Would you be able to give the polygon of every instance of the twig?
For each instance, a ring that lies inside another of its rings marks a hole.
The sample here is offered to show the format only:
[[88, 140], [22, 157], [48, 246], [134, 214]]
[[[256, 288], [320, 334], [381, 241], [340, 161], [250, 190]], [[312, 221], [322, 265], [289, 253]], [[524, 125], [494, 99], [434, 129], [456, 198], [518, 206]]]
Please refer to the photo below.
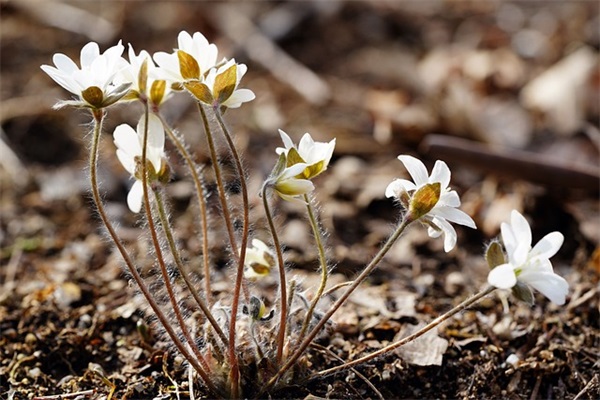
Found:
[[588, 391], [598, 384], [599, 379], [598, 378], [598, 374], [597, 374], [592, 377], [581, 391], [575, 396], [573, 400], [578, 400], [582, 398]]
[[471, 297], [465, 300], [455, 307], [442, 315], [438, 317], [416, 332], [402, 339], [384, 347], [367, 355], [339, 366], [320, 371], [312, 375], [314, 377], [322, 377], [363, 363], [371, 360], [417, 339], [454, 315], [465, 310], [495, 290], [495, 287], [490, 286]]
[[338, 284], [330, 288], [326, 291], [323, 293], [323, 297], [325, 297], [342, 288], [350, 285], [353, 284], [354, 281], [347, 281]]
[[536, 380], [535, 384], [530, 397], [530, 400], [534, 400], [538, 398], [538, 395], [542, 380], [542, 376], [540, 375], [539, 375]]
[[582, 189], [596, 193], [600, 192], [600, 175], [597, 168], [580, 164], [561, 164], [554, 158], [547, 157], [537, 153], [514, 149], [492, 147], [464, 139], [438, 135], [428, 135], [424, 142], [423, 146], [427, 153], [450, 162], [455, 161], [481, 169], [552, 187], [561, 187]]
[[[368, 385], [373, 391], [379, 399], [384, 400], [384, 397], [370, 381], [369, 379], [355, 369], [351, 368], [349, 369]], [[310, 346], [318, 350], [320, 350], [326, 353], [330, 356], [343, 363], [345, 360], [338, 356], [329, 349], [323, 346], [313, 342]]]

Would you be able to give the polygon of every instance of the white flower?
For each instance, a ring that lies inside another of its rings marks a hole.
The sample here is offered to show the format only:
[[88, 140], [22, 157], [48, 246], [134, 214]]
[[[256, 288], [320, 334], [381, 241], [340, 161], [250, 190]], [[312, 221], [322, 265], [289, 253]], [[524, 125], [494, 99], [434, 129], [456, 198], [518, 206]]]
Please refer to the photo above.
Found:
[[[151, 104], [158, 106], [166, 99], [170, 93], [170, 85], [166, 85], [166, 82], [159, 77], [158, 69], [147, 51], [142, 50], [137, 56], [131, 44], [129, 44], [128, 53], [129, 62], [119, 72], [115, 78], [115, 82], [120, 83], [131, 83], [130, 92], [134, 95], [126, 97], [132, 99], [136, 99], [142, 97], [150, 99]], [[146, 64], [146, 70], [145, 75], [140, 74], [144, 63]]]
[[[143, 115], [137, 126], [137, 133], [131, 126], [124, 124], [117, 126], [113, 134], [114, 142], [117, 147], [117, 157], [123, 166], [136, 180], [129, 192], [127, 199], [128, 205], [131, 211], [136, 213], [141, 210], [143, 195], [143, 188], [140, 174], [139, 165], [141, 161], [143, 140], [145, 128], [145, 121]], [[147, 159], [152, 167], [148, 174], [150, 180], [158, 180], [161, 173], [165, 172], [164, 153], [164, 129], [160, 120], [157, 116], [150, 114], [148, 117], [148, 130], [147, 149], [146, 153]]]
[[[250, 89], [238, 89], [240, 81], [247, 71], [247, 66], [244, 64], [237, 64], [233, 58], [218, 68], [215, 67], [211, 69], [204, 80], [204, 84], [208, 87], [212, 94], [213, 99], [218, 101], [218, 105], [230, 108], [236, 108], [240, 107], [242, 103], [250, 101], [255, 98], [255, 94]], [[218, 83], [218, 77], [223, 77], [225, 73], [232, 71], [232, 67], [235, 72], [235, 83], [232, 89], [222, 90]], [[227, 92], [226, 94], [221, 94]]]
[[58, 53], [53, 56], [53, 60], [55, 67], [42, 64], [41, 69], [45, 72], [56, 82], [70, 92], [80, 97], [79, 101], [74, 102], [66, 101], [58, 104], [67, 104], [100, 108], [112, 104], [126, 94], [128, 86], [121, 85], [117, 86], [113, 85], [113, 80], [116, 74], [124, 67], [126, 62], [121, 56], [125, 47], [120, 42], [114, 46], [109, 48], [101, 55], [98, 44], [91, 41], [82, 48], [80, 56], [81, 68], [65, 54]]
[[246, 278], [253, 279], [260, 278], [268, 275], [275, 263], [274, 255], [270, 248], [263, 242], [257, 239], [252, 239], [252, 247], [248, 247], [246, 251], [245, 264], [246, 268], [244, 274]]
[[289, 201], [298, 202], [304, 204], [306, 203], [302, 200], [298, 199], [297, 196], [301, 196], [310, 192], [314, 189], [314, 185], [310, 180], [297, 177], [309, 166], [307, 164], [299, 163], [286, 168], [279, 174], [275, 178], [274, 188], [277, 194], [283, 199]]
[[488, 276], [488, 283], [500, 289], [507, 289], [512, 288], [520, 282], [536, 289], [553, 302], [559, 305], [564, 304], [568, 289], [568, 284], [565, 279], [554, 273], [551, 263], [549, 259], [556, 254], [562, 245], [564, 238], [560, 232], [551, 232], [545, 236], [532, 248], [532, 236], [531, 229], [526, 219], [514, 209], [511, 214], [511, 224], [503, 223], [501, 227], [501, 234], [509, 261], [492, 269]]
[[[215, 44], [211, 44], [200, 32], [196, 32], [192, 35], [182, 30], [178, 36], [178, 47], [174, 53], [158, 52], [154, 54], [154, 59], [160, 68], [161, 77], [171, 82], [184, 82], [190, 79], [203, 80], [204, 75], [210, 69], [216, 65], [218, 50]], [[180, 64], [180, 56], [184, 56], [185, 60], [195, 65], [184, 65]]]
[[287, 165], [290, 166], [297, 163], [303, 163], [308, 166], [301, 172], [305, 179], [311, 179], [326, 170], [331, 159], [335, 146], [336, 139], [335, 138], [328, 143], [322, 142], [315, 142], [309, 133], [305, 133], [301, 139], [297, 148], [291, 139], [283, 130], [279, 130], [280, 135], [284, 144], [285, 148], [276, 148], [277, 154], [284, 154], [287, 158]]
[[431, 173], [429, 176], [425, 165], [415, 157], [401, 154], [398, 158], [404, 165], [415, 183], [404, 179], [396, 179], [387, 186], [385, 193], [386, 197], [399, 199], [404, 207], [410, 211], [412, 206], [411, 201], [414, 195], [427, 185], [436, 184], [440, 186], [439, 198], [435, 204], [430, 205], [426, 214], [419, 216], [419, 220], [428, 225], [428, 235], [434, 239], [444, 233], [444, 249], [447, 253], [454, 248], [457, 238], [457, 234], [450, 222], [461, 224], [472, 228], [476, 228], [475, 224], [471, 217], [457, 208], [461, 203], [457, 193], [449, 188], [451, 174], [449, 169], [443, 161], [437, 160]]

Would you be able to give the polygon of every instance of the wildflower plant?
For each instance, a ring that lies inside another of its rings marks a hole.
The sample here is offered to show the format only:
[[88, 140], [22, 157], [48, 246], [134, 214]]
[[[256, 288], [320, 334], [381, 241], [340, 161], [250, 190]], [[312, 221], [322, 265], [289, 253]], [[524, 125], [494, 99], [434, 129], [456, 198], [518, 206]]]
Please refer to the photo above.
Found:
[[[101, 53], [96, 43], [88, 43], [81, 51], [81, 67], [65, 55], [57, 54], [53, 57], [55, 66], [42, 65], [42, 69], [60, 85], [75, 95], [77, 99], [57, 103], [89, 109], [93, 120], [90, 150], [90, 184], [97, 211], [124, 262], [125, 266], [165, 333], [188, 364], [192, 383], [199, 380], [209, 395], [221, 398], [263, 397], [275, 392], [299, 378], [308, 379], [334, 373], [368, 361], [415, 339], [497, 289], [511, 289], [519, 298], [532, 301], [531, 286], [559, 305], [564, 303], [569, 288], [566, 281], [554, 273], [549, 260], [560, 248], [564, 237], [558, 232], [550, 233], [531, 249], [531, 231], [525, 218], [515, 210], [509, 224], [502, 224], [502, 241], [492, 241], [485, 255], [492, 269], [488, 278], [490, 286], [434, 320], [418, 331], [375, 352], [326, 370], [312, 372], [308, 370], [306, 354], [317, 336], [349, 297], [370, 275], [407, 228], [418, 222], [426, 226], [431, 237], [444, 236], [444, 251], [449, 252], [456, 246], [457, 234], [452, 223], [475, 228], [474, 220], [458, 208], [461, 203], [457, 192], [450, 188], [451, 171], [443, 161], [437, 161], [430, 175], [421, 160], [407, 155], [398, 156], [413, 180], [396, 179], [385, 190], [385, 196], [395, 199], [402, 207], [396, 228], [374, 257], [354, 279], [335, 288], [344, 290], [326, 312], [319, 309], [327, 284], [332, 265], [326, 252], [325, 233], [320, 223], [313, 193], [318, 185], [316, 178], [327, 170], [335, 149], [335, 139], [317, 143], [307, 132], [297, 145], [287, 133], [279, 131], [284, 146], [274, 150], [277, 160], [260, 193], [270, 233], [269, 245], [255, 237], [250, 243], [249, 197], [245, 169], [223, 115], [228, 108], [237, 108], [256, 97], [251, 90], [239, 86], [248, 68], [232, 59], [217, 61], [218, 49], [200, 33], [180, 32], [177, 47], [172, 53], [160, 52], [151, 57], [144, 49], [137, 54], [129, 44], [128, 61], [121, 57], [124, 49], [121, 42]], [[133, 101], [141, 103], [144, 110], [135, 129], [123, 123], [113, 131], [116, 156], [134, 181], [127, 197], [127, 206], [144, 221], [152, 247], [153, 268], [160, 282], [159, 287], [145, 278], [115, 229], [105, 210], [97, 175], [99, 148], [103, 123], [110, 106], [125, 105]], [[294, 278], [289, 279], [272, 205], [278, 198], [299, 203], [306, 208], [307, 221], [312, 230], [321, 278], [318, 288], [306, 288], [311, 296], [305, 296]], [[220, 218], [209, 215], [203, 166], [197, 164], [187, 146], [161, 116], [161, 105], [175, 94], [188, 95], [197, 103], [199, 119], [206, 135], [206, 149], [210, 156], [220, 207]], [[171, 179], [169, 161], [181, 160], [194, 186], [202, 253], [201, 266], [184, 259], [170, 218], [165, 188]], [[230, 257], [230, 292], [216, 301], [212, 289], [214, 261], [210, 255], [209, 237], [215, 228], [209, 221], [226, 228]], [[242, 207], [236, 209], [226, 191], [216, 135], [224, 137], [239, 180]], [[272, 274], [278, 275], [277, 295], [260, 292], [260, 285], [250, 284]], [[165, 141], [169, 141], [180, 157], [166, 154]], [[235, 227], [234, 220], [242, 220], [241, 229]], [[212, 115], [218, 123], [210, 124]]]

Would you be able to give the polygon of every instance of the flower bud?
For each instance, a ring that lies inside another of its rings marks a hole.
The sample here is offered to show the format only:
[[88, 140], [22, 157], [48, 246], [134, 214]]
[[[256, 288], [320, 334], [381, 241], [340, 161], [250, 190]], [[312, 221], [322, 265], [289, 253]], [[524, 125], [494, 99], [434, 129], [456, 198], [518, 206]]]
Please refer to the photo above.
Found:
[[253, 320], [260, 320], [264, 316], [265, 310], [265, 305], [263, 301], [257, 297], [253, 296], [252, 296], [250, 300], [249, 314]]

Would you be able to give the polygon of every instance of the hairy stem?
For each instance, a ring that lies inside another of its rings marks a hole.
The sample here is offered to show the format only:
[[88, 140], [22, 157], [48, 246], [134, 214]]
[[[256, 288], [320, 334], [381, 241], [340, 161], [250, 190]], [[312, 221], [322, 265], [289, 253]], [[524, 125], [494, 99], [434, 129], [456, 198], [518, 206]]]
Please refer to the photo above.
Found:
[[203, 267], [204, 273], [205, 297], [209, 307], [213, 305], [210, 273], [209, 245], [208, 238], [208, 215], [205, 195], [204, 190], [203, 180], [199, 173], [197, 166], [192, 157], [182, 142], [173, 131], [159, 113], [156, 113], [163, 125], [168, 136], [177, 149], [187, 165], [191, 175], [195, 188], [200, 214], [202, 237]]
[[[235, 340], [236, 332], [237, 315], [239, 307], [240, 292], [243, 289], [246, 302], [249, 303], [249, 292], [244, 277], [244, 266], [246, 254], [249, 231], [249, 204], [246, 177], [239, 154], [234, 143], [231, 135], [223, 119], [218, 106], [213, 108], [214, 113], [220, 126], [234, 160], [239, 179], [242, 197], [243, 219], [243, 227], [237, 268], [232, 305], [231, 317], [229, 330], [230, 334], [230, 341]], [[236, 384], [232, 378], [232, 385]]]
[[298, 343], [301, 343], [312, 319], [314, 311], [323, 293], [326, 286], [329, 272], [328, 269], [322, 234], [316, 215], [308, 194], [304, 194], [304, 199], [306, 203], [307, 212], [317, 247], [321, 271], [321, 281], [319, 287], [307, 312], [302, 328], [298, 337]]
[[415, 340], [453, 316], [458, 313], [466, 309], [486, 296], [495, 290], [495, 287], [490, 286], [473, 296], [465, 300], [455, 307], [444, 314], [438, 317], [416, 332], [398, 341], [376, 351], [360, 358], [329, 369], [318, 372], [312, 375], [309, 379], [326, 376], [369, 361], [375, 358], [395, 349]]
[[188, 289], [194, 298], [196, 302], [223, 343], [226, 347], [228, 344], [228, 340], [204, 301], [196, 289], [184, 266], [178, 249], [177, 248], [170, 224], [165, 210], [162, 198], [158, 190], [154, 190], [154, 195], [161, 224], [167, 240], [168, 245], [175, 261], [177, 267]]
[[131, 275], [140, 289], [143, 295], [176, 347], [202, 378], [207, 388], [215, 395], [221, 395], [213, 383], [209, 375], [181, 341], [162, 310], [156, 302], [153, 296], [138, 271], [110, 221], [107, 215], [101, 197], [97, 177], [97, 169], [99, 146], [100, 138], [104, 116], [103, 110], [93, 110], [94, 124], [92, 141], [92, 145], [90, 149], [89, 166], [90, 170], [90, 181], [93, 199], [95, 203], [97, 211], [111, 238], [121, 255]]
[[396, 229], [376, 255], [353, 282], [350, 286], [325, 314], [312, 330], [308, 334], [304, 340], [287, 360], [287, 361], [281, 368], [267, 383], [263, 389], [263, 393], [270, 389], [281, 377], [286, 372], [294, 365], [323, 327], [353, 292], [370, 274], [377, 266], [406, 228], [413, 220], [405, 217], [400, 223]]
[[276, 357], [277, 363], [279, 366], [282, 360], [283, 352], [286, 330], [288, 310], [287, 305], [287, 286], [285, 268], [285, 266], [280, 242], [273, 219], [268, 200], [267, 193], [268, 186], [265, 182], [262, 189], [262, 197], [266, 218], [268, 223], [277, 257], [280, 285], [280, 324], [278, 328], [277, 341], [277, 346]]
[[210, 371], [210, 368], [190, 334], [185, 320], [183, 317], [178, 301], [172, 285], [158, 237], [157, 230], [153, 217], [149, 194], [149, 190], [147, 156], [148, 128], [148, 108], [146, 104], [145, 109], [145, 130], [143, 134], [142, 147], [141, 167], [143, 194], [144, 199], [143, 203], [147, 221], [153, 245], [165, 287], [177, 322], [185, 339], [200, 363], [206, 371]]
[[[217, 154], [215, 143], [206, 112], [202, 104], [198, 102], [198, 107], [206, 135], [213, 167], [217, 183], [218, 193], [224, 220], [228, 233], [231, 247], [231, 251], [235, 260], [239, 263], [240, 257], [239, 249], [236, 239], [231, 215], [222, 176], [220, 161]], [[237, 315], [232, 312], [230, 322], [228, 356], [231, 370], [230, 375], [231, 391], [230, 396], [233, 398], [239, 398], [239, 383], [240, 379], [239, 370], [239, 364], [236, 351], [236, 331], [235, 327], [237, 319]], [[236, 303], [239, 301], [239, 295], [234, 297], [233, 302]]]

